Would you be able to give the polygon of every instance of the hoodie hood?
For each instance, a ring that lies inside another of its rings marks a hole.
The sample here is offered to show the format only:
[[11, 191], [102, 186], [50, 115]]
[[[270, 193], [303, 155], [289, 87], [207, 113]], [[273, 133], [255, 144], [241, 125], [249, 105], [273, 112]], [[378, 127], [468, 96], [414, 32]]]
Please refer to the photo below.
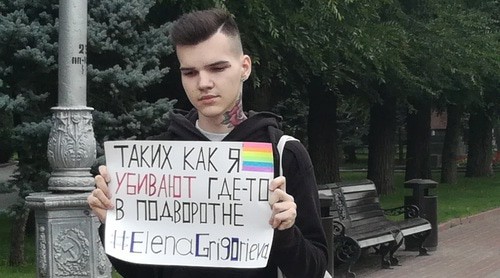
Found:
[[[274, 113], [266, 112], [257, 112], [251, 111], [247, 113], [248, 119], [244, 121], [233, 129], [222, 141], [242, 141], [265, 142], [270, 142], [275, 138], [271, 138], [272, 131], [280, 128], [282, 118]], [[198, 114], [197, 110], [193, 109], [188, 112], [186, 111], [176, 111], [170, 115], [171, 121], [168, 129], [166, 138], [157, 138], [160, 139], [183, 140], [190, 140], [207, 141], [208, 139], [196, 128], [195, 123], [198, 118]]]
[[196, 120], [198, 119], [198, 115], [197, 110], [193, 109], [189, 111], [180, 110], [176, 110], [170, 114], [171, 121], [167, 131], [168, 136], [169, 137], [165, 139], [176, 140], [188, 140], [205, 141], [209, 140], [195, 127]]
[[247, 115], [249, 118], [236, 127], [225, 137], [223, 141], [238, 141], [261, 142], [273, 142], [273, 138], [271, 136], [276, 132], [272, 132], [279, 129], [281, 125], [282, 118], [274, 113], [266, 112], [260, 112], [250, 111]]

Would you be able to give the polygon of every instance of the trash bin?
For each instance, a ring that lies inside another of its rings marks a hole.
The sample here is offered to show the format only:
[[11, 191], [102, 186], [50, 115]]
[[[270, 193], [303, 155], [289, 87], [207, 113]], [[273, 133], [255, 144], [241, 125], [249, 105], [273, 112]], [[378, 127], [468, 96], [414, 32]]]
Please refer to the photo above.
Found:
[[326, 236], [327, 241], [328, 255], [329, 255], [328, 262], [327, 270], [333, 278], [334, 274], [334, 266], [333, 249], [334, 241], [333, 243], [334, 238], [333, 231], [333, 218], [330, 214], [330, 209], [333, 201], [333, 197], [327, 196], [320, 196], [321, 215], [323, 228]]
[[[431, 189], [437, 188], [437, 182], [429, 179], [412, 179], [404, 183], [404, 187], [412, 189], [412, 196], [405, 196], [404, 201], [404, 205], [415, 205], [419, 208], [420, 216], [430, 222], [432, 229], [429, 235], [422, 245], [430, 250], [436, 250], [438, 243], [437, 209], [437, 196], [431, 193]], [[418, 250], [417, 244], [408, 237], [405, 241], [405, 246], [406, 250]], [[405, 215], [405, 219], [410, 216]]]

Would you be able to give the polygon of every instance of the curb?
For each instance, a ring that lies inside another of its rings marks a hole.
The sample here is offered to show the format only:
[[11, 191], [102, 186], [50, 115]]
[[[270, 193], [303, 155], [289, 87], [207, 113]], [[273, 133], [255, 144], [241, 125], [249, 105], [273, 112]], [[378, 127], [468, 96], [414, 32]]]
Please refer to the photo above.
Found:
[[438, 232], [441, 232], [461, 225], [466, 224], [472, 223], [479, 220], [482, 220], [493, 215], [500, 215], [500, 208], [496, 208], [490, 210], [473, 215], [462, 218], [456, 218], [448, 221], [444, 223], [438, 225]]

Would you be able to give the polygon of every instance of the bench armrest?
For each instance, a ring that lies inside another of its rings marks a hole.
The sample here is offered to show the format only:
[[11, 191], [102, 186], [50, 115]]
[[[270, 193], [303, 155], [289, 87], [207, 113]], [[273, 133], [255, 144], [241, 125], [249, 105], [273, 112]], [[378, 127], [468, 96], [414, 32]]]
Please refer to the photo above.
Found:
[[409, 218], [415, 218], [419, 217], [420, 213], [419, 212], [419, 208], [415, 205], [404, 205], [406, 206], [396, 207], [397, 208], [384, 209], [384, 214], [386, 215], [395, 216], [399, 215], [404, 214]]
[[344, 224], [341, 222], [337, 220], [333, 220], [333, 224], [332, 222], [333, 228], [333, 234], [336, 236], [345, 236], [345, 232], [346, 228]]

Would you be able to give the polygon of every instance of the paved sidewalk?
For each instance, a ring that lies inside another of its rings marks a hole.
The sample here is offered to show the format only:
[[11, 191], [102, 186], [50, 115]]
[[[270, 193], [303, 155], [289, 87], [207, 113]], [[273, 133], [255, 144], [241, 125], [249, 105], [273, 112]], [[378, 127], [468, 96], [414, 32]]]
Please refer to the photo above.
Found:
[[364, 256], [358, 264], [354, 266], [353, 270], [359, 278], [367, 277], [372, 278], [386, 277], [445, 278], [449, 277], [456, 278], [489, 278], [500, 277], [500, 208], [462, 219], [454, 220], [439, 226], [438, 243], [437, 250], [429, 252], [429, 256], [418, 257], [416, 252], [398, 251], [396, 255], [400, 261], [401, 266], [395, 266], [391, 269], [380, 269], [379, 257], [371, 254]]

